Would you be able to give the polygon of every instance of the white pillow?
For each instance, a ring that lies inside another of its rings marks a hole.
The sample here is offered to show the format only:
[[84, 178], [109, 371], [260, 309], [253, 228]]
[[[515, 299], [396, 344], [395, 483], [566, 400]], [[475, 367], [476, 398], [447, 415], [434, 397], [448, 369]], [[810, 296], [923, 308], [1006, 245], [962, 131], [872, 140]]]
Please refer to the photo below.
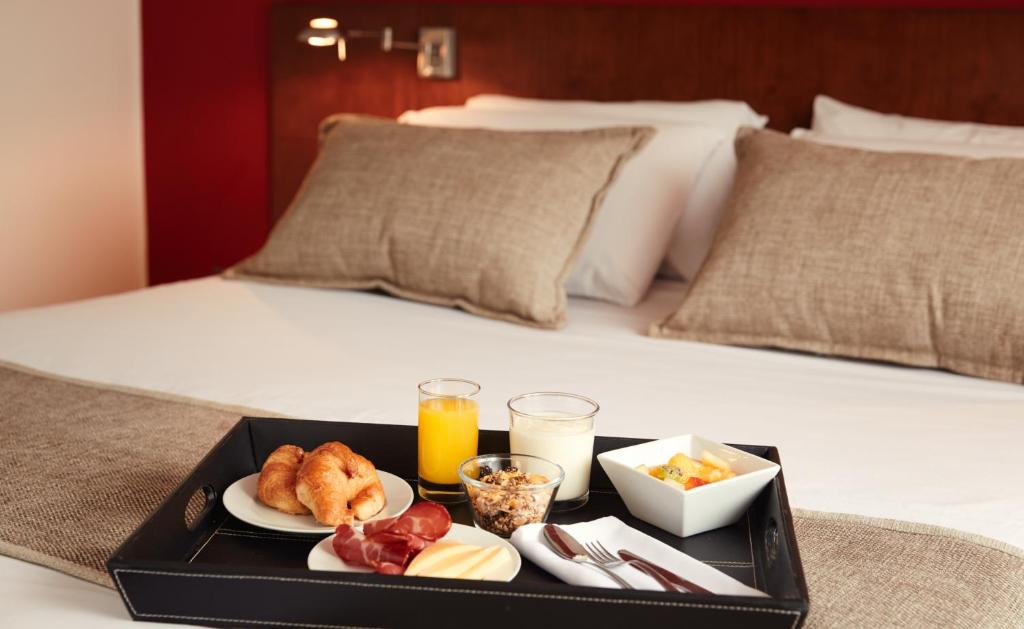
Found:
[[980, 145], [1024, 146], [1024, 127], [1001, 126], [966, 122], [951, 122], [881, 113], [843, 103], [828, 96], [819, 95], [814, 99], [812, 131], [830, 136], [879, 138], [889, 140], [903, 140]]
[[736, 162], [732, 139], [740, 126], [764, 128], [769, 118], [757, 113], [745, 101], [713, 100], [682, 102], [653, 101], [605, 102], [570, 100], [547, 100], [485, 94], [469, 98], [465, 103], [468, 109], [495, 111], [521, 111], [622, 117], [630, 120], [638, 118], [656, 122], [699, 123], [711, 125], [728, 134], [729, 142], [718, 148], [703, 170], [688, 201], [687, 207], [672, 236], [660, 274], [671, 277], [692, 279], [700, 268], [712, 243], [720, 218], [720, 212], [731, 190], [736, 168]]
[[684, 214], [701, 170], [718, 147], [731, 143], [726, 133], [707, 125], [693, 124], [671, 124], [638, 117], [622, 117], [530, 112], [472, 110], [461, 107], [435, 107], [422, 110], [405, 112], [398, 120], [403, 123], [420, 125], [520, 130], [582, 129], [641, 124], [654, 126], [658, 132], [639, 153], [625, 165], [607, 192], [596, 215], [592, 229], [566, 284], [567, 292], [572, 295], [594, 298], [629, 306], [635, 305], [643, 298], [663, 258], [675, 228]]
[[732, 137], [718, 146], [706, 163], [690, 196], [687, 207], [672, 236], [661, 271], [662, 275], [677, 279], [693, 279], [701, 267], [712, 245], [721, 217], [721, 212], [731, 191], [737, 168], [737, 161]]
[[740, 126], [762, 128], [767, 124], [768, 118], [757, 113], [746, 102], [726, 100], [712, 100], [681, 102], [655, 101], [606, 102], [571, 100], [551, 100], [526, 98], [489, 94], [483, 94], [467, 98], [466, 107], [473, 110], [527, 111], [597, 115], [610, 115], [645, 118], [656, 121], [673, 122], [695, 122], [713, 125], [734, 134]]
[[822, 144], [882, 152], [900, 152], [947, 155], [980, 158], [1011, 157], [1024, 157], [1024, 145], [1013, 146], [988, 144], [974, 144], [959, 142], [947, 142], [919, 141], [902, 139], [862, 138], [830, 135], [810, 130], [797, 128], [790, 133], [792, 137]]

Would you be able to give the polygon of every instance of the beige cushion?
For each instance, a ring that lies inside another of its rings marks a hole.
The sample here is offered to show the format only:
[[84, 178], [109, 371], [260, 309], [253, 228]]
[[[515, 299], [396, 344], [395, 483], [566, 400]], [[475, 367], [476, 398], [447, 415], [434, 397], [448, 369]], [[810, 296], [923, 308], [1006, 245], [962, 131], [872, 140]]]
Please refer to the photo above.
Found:
[[342, 116], [326, 120], [321, 152], [292, 204], [260, 252], [236, 266], [229, 274], [327, 287], [378, 289], [406, 298], [457, 307], [486, 316], [544, 327], [558, 327], [565, 322], [565, 281], [586, 234], [596, 207], [621, 165], [647, 141], [653, 129], [628, 127], [571, 132], [508, 132], [473, 129], [443, 129], [403, 125], [377, 118]]
[[967, 374], [1015, 382], [1024, 382], [1024, 159], [983, 159], [862, 151], [795, 140], [774, 132], [746, 130], [736, 140], [739, 168], [732, 199], [708, 259], [678, 311], [651, 328], [654, 335], [717, 343], [774, 347], [943, 368]]

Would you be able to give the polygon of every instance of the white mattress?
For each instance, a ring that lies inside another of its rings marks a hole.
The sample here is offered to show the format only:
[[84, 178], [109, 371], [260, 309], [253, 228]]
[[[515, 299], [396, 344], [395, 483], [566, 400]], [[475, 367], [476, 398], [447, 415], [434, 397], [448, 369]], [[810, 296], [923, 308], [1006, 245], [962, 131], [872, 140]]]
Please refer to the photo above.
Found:
[[[559, 331], [542, 331], [367, 293], [294, 288], [208, 278], [102, 299], [0, 315], [0, 359], [72, 377], [175, 393], [301, 417], [413, 424], [416, 416], [416, 382], [430, 377], [459, 375], [482, 383], [482, 428], [506, 428], [505, 402], [512, 394], [536, 390], [568, 390], [599, 400], [598, 434], [661, 437], [693, 432], [721, 441], [778, 445], [793, 506], [919, 521], [983, 534], [1024, 548], [1024, 476], [1017, 453], [1024, 440], [1024, 387], [943, 373], [778, 352], [653, 339], [641, 335], [650, 322], [671, 311], [683, 295], [680, 283], [659, 282], [645, 302], [634, 310], [586, 300], [571, 300], [568, 327]], [[0, 611], [17, 626], [107, 626], [128, 620], [115, 592], [6, 557], [0, 560]]]

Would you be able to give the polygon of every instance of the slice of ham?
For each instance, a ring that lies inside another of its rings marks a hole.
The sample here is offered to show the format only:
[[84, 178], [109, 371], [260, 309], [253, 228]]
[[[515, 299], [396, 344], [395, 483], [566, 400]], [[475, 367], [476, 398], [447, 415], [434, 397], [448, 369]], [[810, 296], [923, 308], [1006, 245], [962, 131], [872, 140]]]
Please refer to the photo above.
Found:
[[335, 553], [346, 562], [373, 568], [377, 570], [396, 565], [402, 567], [403, 571], [413, 552], [412, 546], [405, 536], [388, 533], [380, 533], [369, 538], [348, 525], [340, 525], [336, 530], [336, 534], [332, 543]]
[[363, 524], [362, 528], [364, 535], [369, 536], [382, 532], [387, 531], [397, 522], [398, 517], [394, 517], [367, 522]]
[[414, 554], [419, 552], [432, 544], [434, 540], [429, 540], [425, 538], [410, 534], [405, 535]]
[[402, 574], [413, 557], [425, 548], [448, 533], [452, 524], [450, 515], [444, 507], [430, 502], [419, 502], [397, 517], [364, 523], [362, 533], [348, 525], [338, 525], [333, 543], [334, 552], [345, 562], [369, 567], [382, 574]]
[[447, 534], [451, 527], [452, 521], [448, 512], [443, 506], [426, 501], [415, 504], [398, 517], [369, 522], [363, 525], [364, 535], [371, 536], [383, 532], [414, 535], [428, 541], [435, 541]]

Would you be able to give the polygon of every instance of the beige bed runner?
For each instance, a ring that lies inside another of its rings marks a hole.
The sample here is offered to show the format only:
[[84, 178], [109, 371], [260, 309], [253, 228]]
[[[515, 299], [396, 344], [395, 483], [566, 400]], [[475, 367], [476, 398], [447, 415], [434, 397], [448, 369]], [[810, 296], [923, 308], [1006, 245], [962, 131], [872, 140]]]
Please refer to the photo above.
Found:
[[[110, 587], [103, 563], [122, 540], [172, 491], [216, 441], [248, 410], [168, 396], [74, 381], [0, 363], [0, 553], [39, 564]], [[807, 627], [1024, 627], [1024, 552], [1004, 544], [942, 528], [854, 516], [798, 511], [795, 522], [812, 601]]]

